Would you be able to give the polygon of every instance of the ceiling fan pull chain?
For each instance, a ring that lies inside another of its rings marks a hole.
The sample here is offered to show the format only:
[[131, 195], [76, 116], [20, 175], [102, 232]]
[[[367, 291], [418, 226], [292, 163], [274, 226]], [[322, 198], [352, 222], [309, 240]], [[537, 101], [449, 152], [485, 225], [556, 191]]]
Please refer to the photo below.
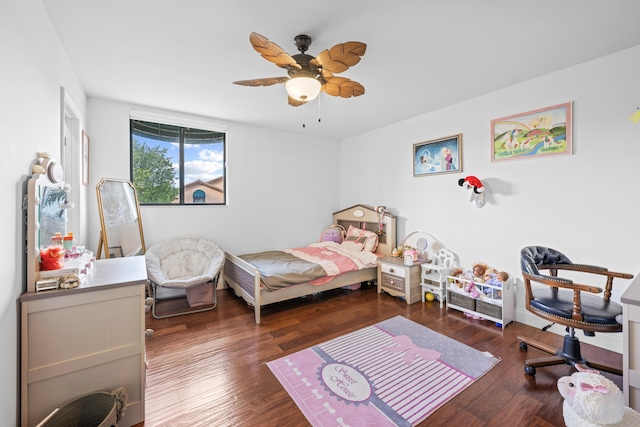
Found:
[[[303, 102], [302, 107], [302, 114], [304, 118], [306, 106], [306, 102]], [[306, 128], [306, 123], [305, 125], [304, 120], [302, 126], [304, 128]]]
[[319, 95], [317, 99], [318, 113], [318, 123], [322, 122], [321, 121], [321, 115], [320, 111], [321, 109], [320, 102], [321, 97]]

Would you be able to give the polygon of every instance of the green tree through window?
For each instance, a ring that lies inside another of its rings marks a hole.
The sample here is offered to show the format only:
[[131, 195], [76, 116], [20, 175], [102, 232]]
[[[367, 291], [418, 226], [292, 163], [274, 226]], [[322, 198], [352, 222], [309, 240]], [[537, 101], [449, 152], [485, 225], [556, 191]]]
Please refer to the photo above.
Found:
[[172, 203], [179, 194], [179, 190], [174, 185], [175, 174], [171, 160], [167, 155], [167, 148], [151, 147], [134, 137], [133, 141], [132, 166], [134, 173], [133, 182], [138, 194], [140, 203]]

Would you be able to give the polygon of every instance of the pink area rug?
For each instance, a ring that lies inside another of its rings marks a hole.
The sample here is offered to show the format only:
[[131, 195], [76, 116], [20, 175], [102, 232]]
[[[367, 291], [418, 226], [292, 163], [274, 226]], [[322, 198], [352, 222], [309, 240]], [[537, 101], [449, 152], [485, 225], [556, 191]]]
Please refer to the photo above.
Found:
[[491, 369], [500, 360], [487, 353], [481, 352], [422, 326], [401, 316], [397, 316], [279, 359], [266, 363], [314, 427], [327, 426], [415, 426]]

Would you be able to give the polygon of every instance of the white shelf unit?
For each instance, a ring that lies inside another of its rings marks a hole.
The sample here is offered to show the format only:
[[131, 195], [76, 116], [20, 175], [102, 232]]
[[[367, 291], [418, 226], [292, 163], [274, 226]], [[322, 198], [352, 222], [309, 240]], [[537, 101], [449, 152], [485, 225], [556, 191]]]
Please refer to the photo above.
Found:
[[422, 302], [425, 302], [425, 293], [429, 292], [433, 293], [440, 303], [440, 308], [442, 308], [446, 299], [447, 277], [449, 269], [444, 266], [432, 264], [423, 264], [421, 267], [422, 271], [421, 274]]
[[447, 276], [450, 269], [458, 265], [458, 260], [454, 253], [442, 247], [432, 253], [432, 264], [422, 265], [421, 273], [422, 302], [425, 302], [425, 292], [430, 292], [434, 294], [440, 303], [440, 308], [442, 308], [446, 297]]
[[[469, 293], [464, 292], [464, 286], [471, 281], [459, 277], [447, 276], [448, 281], [447, 288], [447, 308], [455, 309], [496, 323], [503, 329], [514, 320], [514, 286], [511, 278], [504, 282], [501, 288], [500, 287], [478, 282], [475, 283], [477, 291], [481, 294], [478, 298], [472, 298]], [[488, 296], [498, 295], [499, 291], [502, 299], [492, 298]], [[463, 287], [459, 288], [456, 282], [462, 283]]]

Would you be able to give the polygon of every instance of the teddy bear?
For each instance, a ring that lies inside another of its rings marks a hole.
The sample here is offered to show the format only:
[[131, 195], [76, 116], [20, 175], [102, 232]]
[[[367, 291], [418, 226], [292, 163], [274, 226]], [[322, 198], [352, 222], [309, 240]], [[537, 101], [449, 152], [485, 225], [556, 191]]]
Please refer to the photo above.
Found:
[[566, 427], [623, 427], [640, 426], [640, 414], [632, 409], [624, 406], [624, 396], [615, 383], [593, 370], [582, 369], [576, 364], [579, 371], [561, 378], [556, 383], [561, 396], [565, 399], [563, 403], [563, 416]]

